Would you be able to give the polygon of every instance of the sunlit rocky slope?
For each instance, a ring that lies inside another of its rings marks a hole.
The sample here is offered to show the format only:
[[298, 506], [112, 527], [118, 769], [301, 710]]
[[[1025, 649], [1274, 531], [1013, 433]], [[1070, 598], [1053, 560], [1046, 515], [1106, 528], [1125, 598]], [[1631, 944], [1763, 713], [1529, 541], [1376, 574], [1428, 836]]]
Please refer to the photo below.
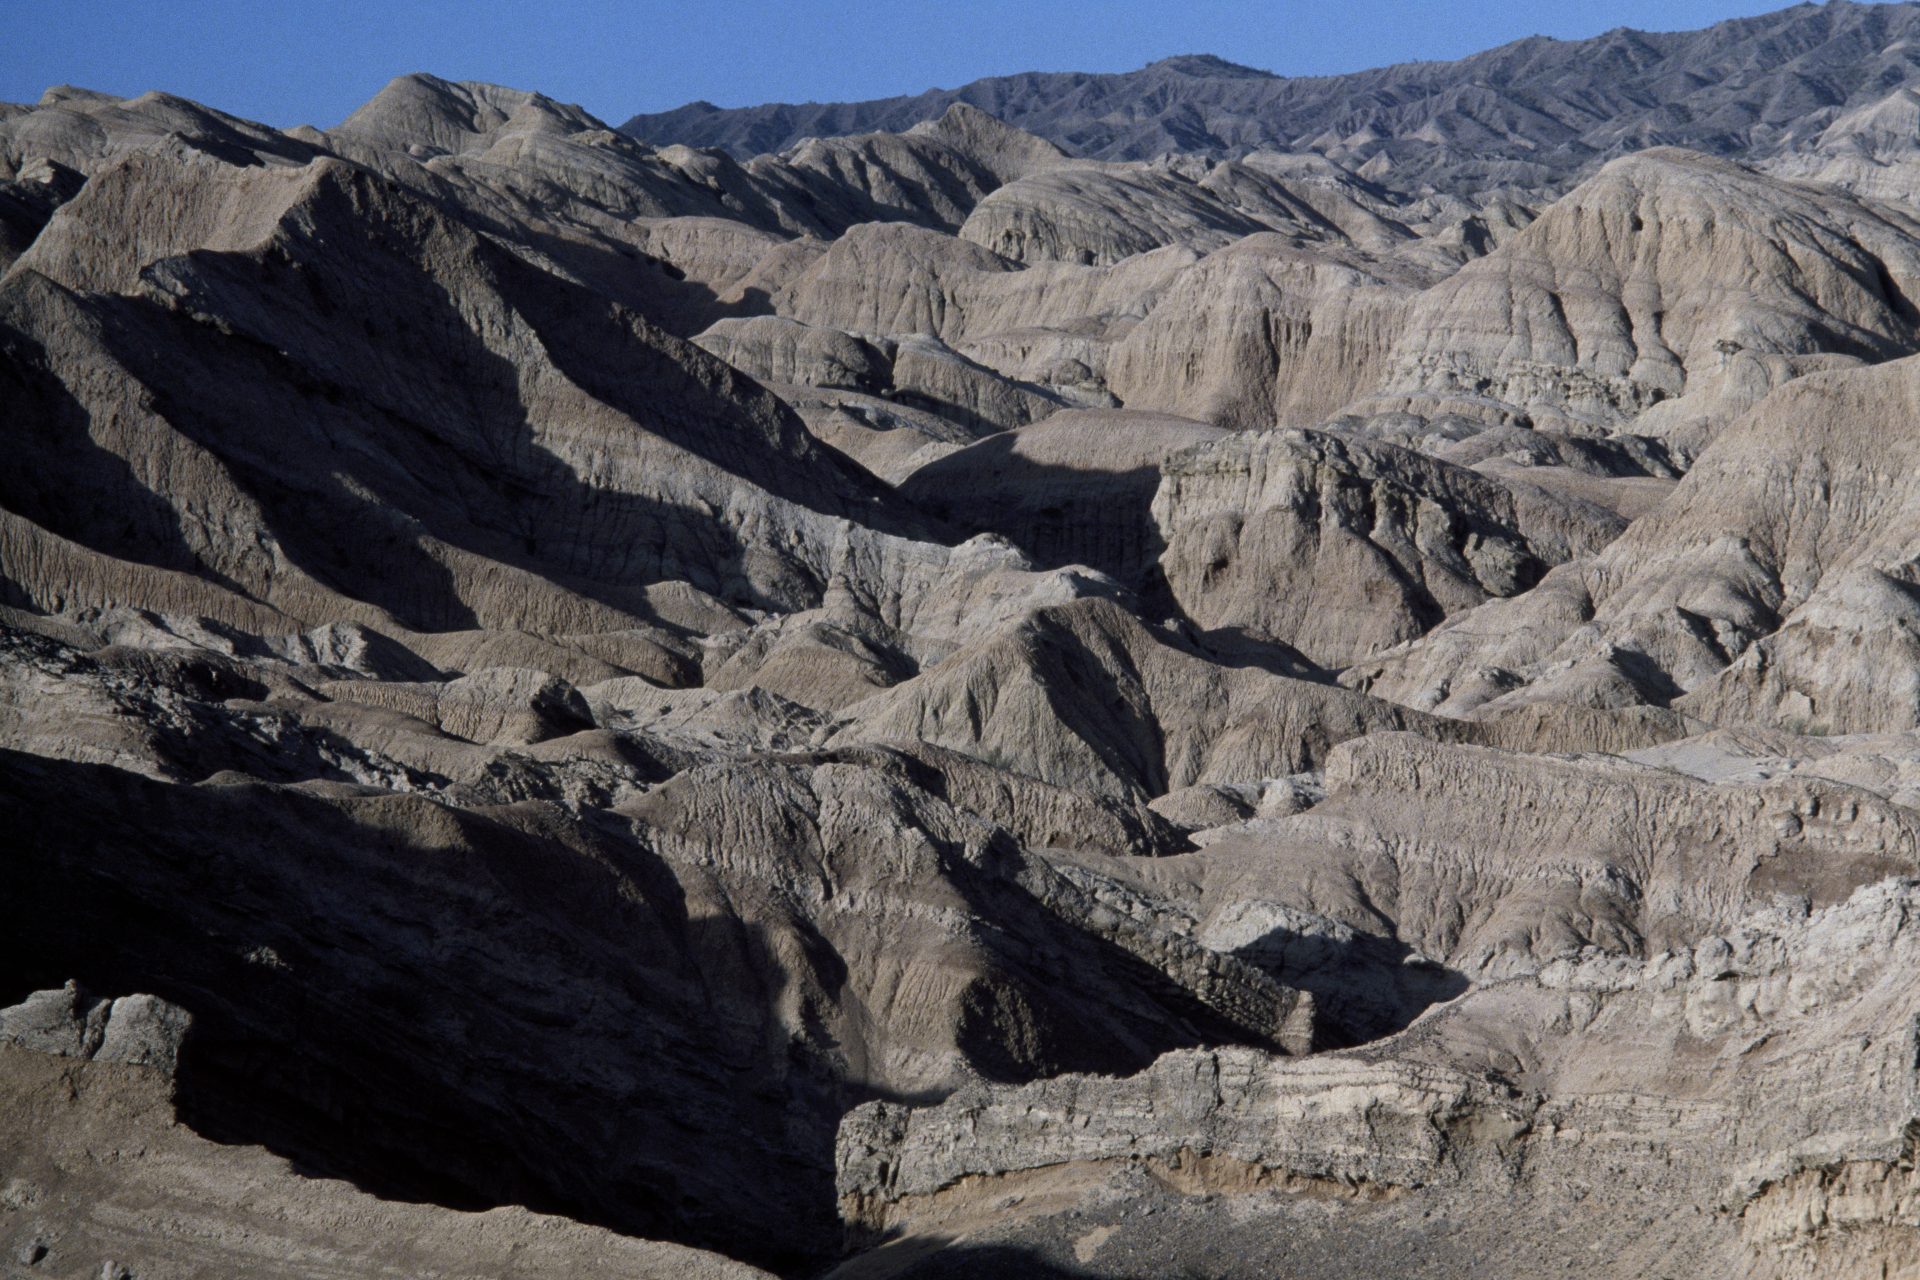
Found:
[[[1008, 97], [741, 123], [834, 132], [754, 156], [646, 142], [536, 93], [406, 76], [333, 129], [275, 130], [158, 93], [124, 101], [69, 87], [0, 111], [0, 876], [0, 1264], [30, 1275], [1291, 1276], [1883, 1276], [1920, 1271], [1920, 969], [1920, 206], [1907, 7], [1831, 4], [1680, 37], [1613, 34], [1578, 53], [1526, 44], [1464, 63], [1304, 86], [1187, 61], [1083, 89], [1141, 105], [1162, 81], [1232, 79], [1253, 122], [1186, 135], [1158, 115], [1098, 137]], [[1628, 69], [1575, 120], [1546, 98], [1491, 140], [1472, 84], [1605, 71]]]

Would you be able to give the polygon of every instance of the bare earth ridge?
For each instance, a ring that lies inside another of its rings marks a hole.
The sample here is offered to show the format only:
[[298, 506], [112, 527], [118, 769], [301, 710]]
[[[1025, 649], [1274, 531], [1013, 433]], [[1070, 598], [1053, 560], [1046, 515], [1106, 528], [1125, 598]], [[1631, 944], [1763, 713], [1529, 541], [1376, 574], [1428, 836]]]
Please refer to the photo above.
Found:
[[1158, 1277], [1920, 1277], [1920, 13], [1835, 1], [1686, 33], [1525, 42], [1463, 60], [1302, 82], [1192, 56], [1123, 76], [1025, 75], [886, 103], [668, 112], [617, 128], [534, 92], [406, 75], [335, 127], [277, 130], [158, 92], [124, 100], [63, 85], [0, 121], [0, 1200], [0, 1272], [9, 1277]]

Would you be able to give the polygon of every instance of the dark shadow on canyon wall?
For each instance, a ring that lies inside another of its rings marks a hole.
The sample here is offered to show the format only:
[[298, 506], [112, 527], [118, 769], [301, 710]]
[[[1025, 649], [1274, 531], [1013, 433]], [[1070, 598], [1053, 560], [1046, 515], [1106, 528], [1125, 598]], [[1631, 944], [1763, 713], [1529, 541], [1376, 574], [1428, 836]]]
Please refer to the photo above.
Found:
[[[189, 1009], [196, 1022], [176, 1083], [182, 1120], [213, 1140], [264, 1145], [311, 1174], [342, 1177], [377, 1195], [473, 1209], [517, 1203], [639, 1235], [702, 1245], [788, 1272], [822, 1264], [843, 1246], [833, 1184], [833, 1136], [846, 1109], [873, 1098], [921, 1103], [853, 1084], [825, 1026], [790, 1027], [776, 1013], [793, 981], [839, 1000], [848, 964], [807, 919], [785, 919], [777, 948], [758, 920], [691, 915], [677, 872], [616, 815], [525, 804], [476, 814], [412, 796], [331, 783], [166, 783], [113, 768], [0, 751], [0, 807], [11, 833], [0, 875], [11, 926], [0, 934], [0, 1003], [73, 979], [100, 996], [147, 991]], [[958, 1010], [957, 1047], [983, 1077], [1017, 1083], [1064, 1071], [1134, 1072], [1172, 1048], [1262, 1040], [1024, 884], [1024, 855], [1004, 837], [984, 851], [941, 850], [938, 874], [988, 927], [975, 940], [982, 963]]]
[[1465, 993], [1470, 984], [1465, 975], [1416, 954], [1411, 946], [1397, 939], [1359, 932], [1340, 937], [1300, 933], [1276, 927], [1233, 953], [1265, 970], [1285, 984], [1308, 992], [1314, 997], [1320, 1046], [1328, 1049], [1354, 1046], [1402, 1031], [1427, 1008]]
[[1032, 461], [1014, 453], [1018, 432], [1005, 432], [922, 467], [900, 485], [900, 493], [935, 518], [968, 535], [987, 532], [1000, 534], [1029, 554], [1042, 568], [1081, 563], [1101, 571], [1130, 586], [1139, 586], [1166, 546], [1149, 512], [1161, 471], [1153, 465], [1118, 471], [1070, 468]]
[[0, 807], [12, 832], [2, 872], [12, 923], [0, 942], [0, 1001], [75, 979], [97, 993], [150, 992], [188, 1008], [196, 1022], [177, 1080], [181, 1118], [209, 1138], [265, 1145], [309, 1173], [345, 1178], [378, 1195], [474, 1208], [517, 1203], [642, 1235], [706, 1244], [784, 1268], [826, 1255], [839, 1244], [829, 1157], [837, 1115], [857, 1100], [809, 1044], [768, 1046], [782, 970], [754, 925], [689, 920], [673, 873], [639, 843], [605, 832], [509, 825], [410, 796], [338, 794], [254, 784], [176, 786], [105, 768], [0, 752]]

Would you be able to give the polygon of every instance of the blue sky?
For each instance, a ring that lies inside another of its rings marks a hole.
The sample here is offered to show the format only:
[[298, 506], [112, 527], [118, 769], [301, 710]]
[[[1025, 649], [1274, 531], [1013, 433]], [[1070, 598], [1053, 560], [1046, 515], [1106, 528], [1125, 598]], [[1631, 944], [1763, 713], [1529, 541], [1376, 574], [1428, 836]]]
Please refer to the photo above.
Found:
[[335, 123], [393, 76], [415, 70], [536, 89], [612, 120], [701, 98], [728, 106], [778, 100], [845, 100], [900, 94], [1023, 70], [1125, 71], [1170, 54], [1204, 52], [1292, 76], [1331, 73], [1415, 59], [1453, 58], [1532, 33], [1577, 39], [1620, 25], [1672, 31], [1782, 7], [1780, 0], [1596, 0], [1578, 5], [1519, 0], [952, 0], [548, 0], [544, 3], [459, 0], [0, 0], [0, 101], [33, 101], [47, 85], [64, 82], [129, 95], [156, 87], [276, 125]]

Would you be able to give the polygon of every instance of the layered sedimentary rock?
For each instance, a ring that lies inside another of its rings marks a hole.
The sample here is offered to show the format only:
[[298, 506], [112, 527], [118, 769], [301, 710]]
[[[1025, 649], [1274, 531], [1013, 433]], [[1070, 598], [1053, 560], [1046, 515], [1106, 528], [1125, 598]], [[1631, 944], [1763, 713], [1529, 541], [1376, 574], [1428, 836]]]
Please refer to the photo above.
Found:
[[1626, 527], [1615, 514], [1578, 501], [1566, 501], [1522, 483], [1507, 485], [1407, 450], [1310, 432], [1237, 435], [1183, 453], [1164, 463], [1152, 513], [1164, 547], [1159, 566], [1173, 597], [1197, 624], [1290, 644], [1321, 665], [1338, 668], [1419, 634], [1441, 619], [1490, 597], [1514, 596], [1534, 585], [1551, 566], [1602, 548]]
[[776, 157], [755, 158], [746, 171], [786, 202], [804, 207], [827, 228], [837, 232], [860, 222], [902, 220], [956, 231], [984, 199], [1006, 184], [1057, 165], [1067, 158], [1053, 145], [967, 105], [957, 103], [938, 119], [925, 121], [904, 133], [877, 133], [851, 138], [809, 138]]
[[[850, 1116], [840, 1135], [839, 1193], [850, 1217], [898, 1238], [894, 1275], [987, 1274], [997, 1260], [1063, 1268], [1154, 1270], [1204, 1250], [1218, 1275], [1360, 1276], [1407, 1258], [1422, 1272], [1652, 1269], [1679, 1276], [1897, 1273], [1914, 1265], [1910, 1108], [1894, 1100], [1912, 1088], [1911, 979], [1902, 960], [1913, 944], [1914, 881], [1876, 885], [1822, 911], [1788, 907], [1748, 918], [1724, 933], [1638, 961], [1584, 956], [1467, 996], [1378, 1046], [1291, 1063], [1244, 1052], [1178, 1053], [1125, 1080], [1073, 1076], [1010, 1090], [983, 1090], [930, 1110], [871, 1104]], [[913, 1238], [942, 1236], [956, 1269], [914, 1265]], [[1477, 1209], [1492, 1199], [1507, 1207], [1496, 1222]]]
[[[5, 788], [23, 855], [8, 870], [26, 923], [8, 939], [7, 972], [27, 977], [64, 969], [106, 989], [144, 973], [194, 1012], [198, 1041], [183, 1058], [183, 1103], [193, 1124], [222, 1139], [258, 1142], [386, 1193], [460, 1204], [529, 1203], [637, 1233], [719, 1241], [742, 1214], [772, 1229], [757, 1257], [788, 1260], [829, 1246], [823, 1185], [834, 1117], [855, 1097], [936, 1094], [964, 1079], [1143, 1064], [1172, 1044], [1239, 1040], [1304, 1050], [1314, 1039], [1311, 1003], [1261, 970], [1164, 929], [1115, 930], [1085, 892], [1022, 851], [999, 826], [934, 798], [947, 789], [938, 758], [827, 756], [776, 762], [708, 747], [701, 765], [685, 740], [583, 728], [527, 746], [470, 746], [404, 709], [403, 686], [327, 701], [255, 664], [231, 664], [224, 689], [188, 669], [115, 668], [49, 640], [9, 669], [60, 674], [34, 691], [67, 711], [8, 731], [39, 754], [7, 753]], [[981, 787], [957, 760], [954, 789], [1036, 839], [1165, 838], [1123, 810]], [[751, 1138], [694, 1178], [685, 1116]], [[115, 765], [91, 764], [117, 722], [151, 736], [121, 738]], [[628, 1154], [587, 1167], [566, 1154], [606, 1143]], [[976, 912], [997, 921], [992, 938], [972, 934]]]
[[1709, 720], [1825, 733], [1913, 728], [1916, 714], [1905, 681], [1907, 524], [1903, 459], [1913, 444], [1915, 362], [1904, 360], [1871, 369], [1813, 377], [1788, 385], [1721, 434], [1667, 500], [1595, 557], [1566, 564], [1525, 595], [1462, 614], [1428, 638], [1352, 673], [1354, 683], [1418, 705], [1466, 710], [1540, 698], [1608, 704], [1668, 700]]
[[1004, 187], [978, 205], [959, 232], [962, 238], [982, 245], [1007, 258], [1024, 262], [1054, 260], [1104, 266], [1144, 251], [1176, 243], [1210, 249], [1261, 228], [1259, 223], [1210, 198], [1208, 193], [1176, 175], [1137, 167], [1078, 165], [1057, 166]]
[[1628, 426], [1696, 451], [1723, 424], [1773, 388], [1806, 372], [1903, 355], [1912, 350], [1919, 314], [1908, 296], [1917, 275], [1912, 215], [1898, 206], [1867, 205], [1829, 189], [1783, 183], [1699, 154], [1659, 149], [1617, 161], [1551, 207], [1527, 229], [1425, 294], [1408, 311], [1400, 341], [1369, 407], [1460, 414], [1497, 424], [1511, 421], [1579, 434], [1600, 434]]
[[1180, 413], [1243, 430], [1315, 425], [1376, 383], [1401, 326], [1416, 277], [1303, 249], [1275, 232], [1244, 236], [1187, 270], [1110, 354], [1107, 378], [1115, 394], [1130, 407]]
[[[329, 160], [301, 169], [249, 171], [135, 158], [90, 182], [6, 277], [10, 380], [22, 445], [36, 452], [6, 502], [19, 552], [8, 572], [18, 598], [58, 607], [125, 603], [202, 612], [238, 623], [349, 618], [434, 630], [468, 624], [556, 633], [616, 629], [656, 618], [645, 584], [672, 578], [744, 603], [795, 605], [818, 597], [838, 557], [868, 535], [847, 516], [889, 502], [836, 455], [821, 450], [784, 406], [736, 374], [617, 307], [576, 294], [377, 179]], [[115, 588], [112, 565], [142, 565], [195, 576], [174, 590]], [[280, 421], [301, 436], [265, 435], [253, 425], [291, 399]], [[170, 522], [174, 507], [219, 511], [218, 522]], [[788, 532], [745, 542], [741, 525], [771, 520]], [[98, 556], [103, 568], [82, 574], [66, 567]], [[242, 540], [230, 532], [243, 520], [259, 529]], [[750, 444], [740, 429], [757, 418], [759, 437]], [[90, 507], [54, 499], [84, 491]], [[352, 540], [327, 534], [352, 522]]]
[[1189, 419], [1137, 411], [1071, 410], [1019, 430], [997, 434], [927, 464], [900, 481], [899, 490], [933, 515], [969, 531], [991, 531], [1007, 538], [1044, 564], [1089, 564], [1124, 580], [1138, 580], [1154, 566], [1164, 547], [1147, 512], [1168, 459], [1192, 447], [1221, 438], [1222, 431]]
[[1289, 675], [1258, 665], [1222, 665], [1177, 632], [1158, 634], [1110, 601], [1097, 599], [1042, 610], [961, 650], [927, 673], [842, 710], [850, 724], [836, 731], [837, 740], [869, 738], [921, 740], [962, 751], [1018, 773], [1101, 795], [1150, 797], [1204, 782], [1253, 780], [1293, 773], [1321, 762], [1333, 743], [1371, 731], [1416, 726], [1443, 737], [1462, 732], [1451, 725], [1311, 679], [1303, 662]]
[[1680, 36], [1529, 43], [1459, 66], [1378, 72], [1366, 102], [1192, 57], [1129, 80], [1028, 78], [991, 91], [1028, 134], [962, 94], [896, 120], [829, 108], [754, 115], [755, 155], [641, 141], [540, 93], [408, 75], [333, 129], [275, 130], [176, 99], [56, 90], [0, 120], [0, 807], [7, 825], [0, 959], [0, 1246], [24, 1274], [252, 1273], [970, 1275], [1902, 1274], [1915, 1260], [1913, 877], [1920, 872], [1920, 653], [1914, 646], [1915, 220], [1907, 198], [1906, 7], [1830, 5]]
[[1052, 391], [1002, 376], [953, 350], [937, 338], [920, 333], [897, 339], [864, 337], [769, 316], [721, 321], [697, 338], [696, 343], [765, 384], [852, 391], [943, 417], [975, 435], [1021, 426], [1052, 414], [1063, 402]]

